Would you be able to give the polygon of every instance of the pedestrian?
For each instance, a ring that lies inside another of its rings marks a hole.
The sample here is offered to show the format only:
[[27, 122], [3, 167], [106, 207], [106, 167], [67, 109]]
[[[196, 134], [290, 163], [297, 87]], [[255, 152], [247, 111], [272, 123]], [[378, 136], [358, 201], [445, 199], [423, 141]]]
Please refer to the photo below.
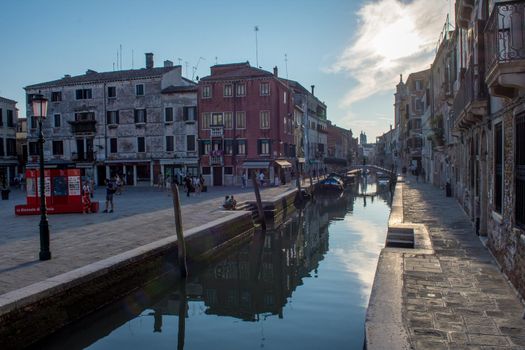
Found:
[[206, 192], [205, 179], [201, 173], [199, 176], [200, 191], [201, 190], [202, 192]]
[[109, 178], [107, 179], [106, 180], [106, 197], [105, 208], [104, 213], [108, 213], [108, 209], [109, 209], [109, 213], [112, 213], [114, 209], [113, 200], [113, 196], [116, 191], [116, 184]]
[[265, 177], [263, 171], [261, 170], [259, 174], [259, 182], [261, 187], [265, 187], [264, 186]]
[[82, 213], [91, 213], [91, 202], [90, 195], [91, 191], [90, 190], [90, 186], [88, 182], [87, 182], [83, 185], [82, 192], [82, 209], [83, 207]]
[[241, 176], [242, 186], [242, 188], [246, 188], [247, 186], [247, 176], [245, 171]]
[[192, 186], [192, 182], [190, 177], [188, 173], [184, 179], [184, 183], [186, 187], [187, 195], [187, 197], [190, 197], [190, 194]]
[[121, 195], [122, 193], [122, 181], [118, 174], [116, 176], [115, 174], [115, 179], [116, 193], [117, 195]]
[[196, 195], [200, 194], [201, 191], [200, 180], [197, 176], [194, 176], [192, 179], [192, 185], [194, 189]]

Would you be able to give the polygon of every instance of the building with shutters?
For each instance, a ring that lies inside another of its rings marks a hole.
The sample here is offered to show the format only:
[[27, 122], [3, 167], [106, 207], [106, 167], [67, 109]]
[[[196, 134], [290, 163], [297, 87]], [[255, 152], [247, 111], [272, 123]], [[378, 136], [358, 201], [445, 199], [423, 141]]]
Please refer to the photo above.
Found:
[[146, 53], [146, 68], [99, 73], [91, 70], [80, 76], [65, 76], [58, 80], [26, 86], [28, 119], [28, 167], [38, 165], [37, 124], [31, 114], [31, 99], [34, 94], [42, 94], [49, 99], [48, 114], [43, 127], [46, 141], [44, 151], [47, 167], [76, 167], [82, 169], [82, 175], [94, 179], [96, 183], [103, 184], [105, 178], [119, 174], [130, 185], [158, 183], [164, 177], [177, 169], [196, 174], [198, 170], [196, 84], [182, 76], [181, 66], [174, 66], [171, 61], [165, 61], [163, 67], [154, 67], [153, 54]]
[[0, 97], [0, 187], [9, 185], [18, 174], [18, 162], [16, 148], [17, 109], [16, 104], [17, 102], [6, 98]]

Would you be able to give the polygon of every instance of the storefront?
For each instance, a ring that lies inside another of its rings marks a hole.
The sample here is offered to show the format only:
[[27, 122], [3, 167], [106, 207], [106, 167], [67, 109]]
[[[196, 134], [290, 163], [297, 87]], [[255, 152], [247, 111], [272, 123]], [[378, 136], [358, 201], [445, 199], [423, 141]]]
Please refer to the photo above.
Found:
[[276, 160], [273, 162], [275, 178], [273, 180], [274, 185], [277, 185], [289, 183], [291, 180], [291, 176], [292, 164], [286, 160]]
[[250, 186], [252, 183], [252, 176], [256, 176], [262, 172], [264, 174], [265, 184], [269, 184], [270, 178], [273, 183], [274, 177], [274, 167], [272, 166], [270, 161], [244, 161], [242, 165], [243, 171], [247, 173], [247, 177], [248, 181], [247, 185]]

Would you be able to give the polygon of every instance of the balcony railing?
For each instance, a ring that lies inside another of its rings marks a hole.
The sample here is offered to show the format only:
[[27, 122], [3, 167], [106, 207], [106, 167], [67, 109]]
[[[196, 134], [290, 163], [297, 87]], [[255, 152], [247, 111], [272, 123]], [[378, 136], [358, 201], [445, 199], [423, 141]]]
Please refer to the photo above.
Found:
[[222, 138], [224, 135], [224, 130], [223, 126], [211, 126], [210, 129], [210, 137], [213, 138]]
[[210, 165], [223, 165], [223, 156], [210, 156]]
[[91, 162], [95, 161], [95, 152], [93, 151], [89, 152], [79, 153], [73, 152], [72, 155], [72, 159], [73, 161], [82, 162]]
[[496, 3], [485, 28], [486, 46], [486, 58], [487, 72], [494, 68], [495, 64], [525, 59], [525, 0], [519, 1], [511, 1]]
[[455, 97], [453, 104], [453, 110], [456, 118], [454, 127], [460, 127], [465, 124], [471, 124], [475, 123], [475, 119], [469, 119], [469, 115], [482, 115], [484, 111], [477, 109], [481, 107], [482, 109], [486, 108], [488, 95], [487, 88], [484, 79], [484, 72], [481, 70], [479, 65], [471, 64], [469, 68], [466, 70], [459, 89]]
[[73, 134], [74, 133], [96, 133], [96, 126], [97, 122], [94, 120], [80, 120], [76, 121], [71, 121], [69, 122], [72, 127]]

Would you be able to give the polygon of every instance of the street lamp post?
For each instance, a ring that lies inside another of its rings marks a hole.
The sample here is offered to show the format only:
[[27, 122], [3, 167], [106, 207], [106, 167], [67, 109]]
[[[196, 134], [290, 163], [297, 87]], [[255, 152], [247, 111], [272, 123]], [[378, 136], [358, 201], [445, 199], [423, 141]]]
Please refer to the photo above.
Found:
[[39, 259], [43, 261], [51, 259], [49, 226], [47, 216], [47, 211], [45, 195], [44, 155], [44, 139], [42, 127], [43, 121], [46, 118], [48, 101], [44, 96], [39, 94], [34, 96], [32, 100], [33, 116], [38, 119], [39, 129], [39, 137], [38, 141], [39, 145], [39, 154], [40, 162], [39, 160], [40, 178], [40, 189], [39, 193], [41, 202], [40, 203], [40, 208], [41, 218], [39, 226], [40, 228], [40, 246]]

